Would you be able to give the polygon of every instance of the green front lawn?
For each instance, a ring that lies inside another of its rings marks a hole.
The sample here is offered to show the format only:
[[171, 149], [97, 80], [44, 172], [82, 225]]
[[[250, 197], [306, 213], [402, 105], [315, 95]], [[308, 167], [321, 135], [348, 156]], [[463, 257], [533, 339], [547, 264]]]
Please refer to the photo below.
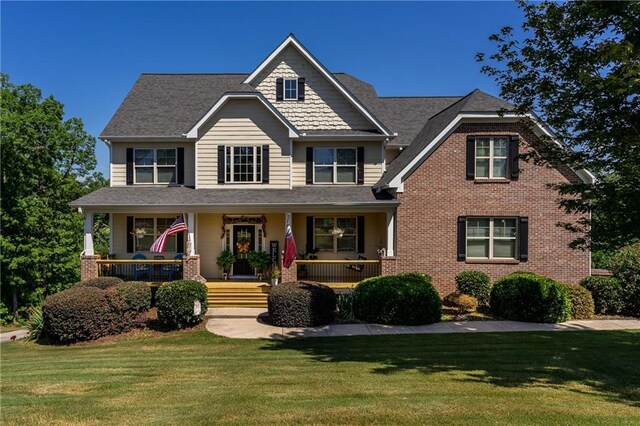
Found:
[[421, 335], [306, 339], [277, 341], [224, 339], [199, 329], [165, 334], [155, 333], [121, 337], [110, 341], [64, 347], [45, 346], [26, 342], [2, 343], [1, 420], [3, 424], [85, 424], [326, 423], [371, 423], [508, 424], [523, 423], [568, 424], [640, 424], [640, 332], [573, 332]]

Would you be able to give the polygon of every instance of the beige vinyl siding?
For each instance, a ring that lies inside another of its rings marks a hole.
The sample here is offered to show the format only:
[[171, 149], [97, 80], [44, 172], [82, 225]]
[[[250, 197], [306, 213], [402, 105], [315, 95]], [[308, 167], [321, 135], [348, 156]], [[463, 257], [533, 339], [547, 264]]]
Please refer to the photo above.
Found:
[[217, 155], [219, 145], [230, 146], [247, 145], [260, 146], [269, 144], [269, 188], [289, 188], [290, 182], [290, 162], [289, 158], [290, 142], [287, 129], [266, 107], [256, 100], [230, 100], [222, 108], [205, 126], [204, 133], [196, 144], [196, 152], [198, 156], [197, 174], [198, 188], [239, 188], [265, 188], [268, 184], [230, 184], [218, 185], [218, 178]]
[[[364, 216], [365, 238], [365, 250], [364, 255], [369, 260], [374, 260], [378, 258], [377, 250], [382, 247], [386, 247], [386, 213], [294, 213], [292, 229], [299, 252], [304, 252], [306, 248], [306, 243], [307, 237], [306, 226], [307, 216], [320, 217], [339, 217], [337, 218]], [[342, 260], [346, 258], [356, 259], [359, 253], [339, 252], [321, 251], [316, 254], [320, 260]]]
[[111, 186], [119, 186], [126, 185], [126, 152], [127, 148], [175, 148], [182, 147], [185, 149], [184, 178], [184, 186], [195, 186], [195, 144], [191, 142], [178, 143], [174, 142], [128, 142], [120, 141], [111, 143]]
[[[121, 213], [112, 214], [113, 217], [112, 222], [112, 242], [113, 246], [110, 254], [116, 255], [116, 259], [131, 259], [134, 253], [127, 253], [127, 238], [128, 234], [127, 225], [127, 216], [131, 216], [141, 218], [174, 218], [181, 213], [176, 212], [175, 214], [163, 214], [141, 213], [119, 214]], [[152, 253], [150, 252], [139, 252], [151, 259], [156, 255], [161, 255], [165, 256], [165, 259], [173, 259], [177, 252]], [[186, 246], [187, 237], [185, 232], [185, 245]]]
[[345, 141], [335, 142], [326, 142], [294, 142], [293, 147], [294, 154], [293, 157], [293, 186], [302, 186], [306, 185], [306, 147], [343, 147], [347, 148], [356, 147], [364, 147], [364, 185], [373, 185], [380, 179], [382, 172], [382, 142], [378, 141], [364, 142], [349, 142]]

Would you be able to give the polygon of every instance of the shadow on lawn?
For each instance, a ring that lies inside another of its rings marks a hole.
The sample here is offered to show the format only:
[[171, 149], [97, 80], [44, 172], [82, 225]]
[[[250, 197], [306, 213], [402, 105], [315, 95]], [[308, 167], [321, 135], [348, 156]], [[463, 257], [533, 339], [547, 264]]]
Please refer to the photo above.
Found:
[[612, 401], [640, 407], [640, 333], [617, 332], [576, 332], [464, 334], [374, 336], [339, 338], [282, 339], [269, 341], [263, 350], [294, 350], [302, 352], [318, 362], [360, 362], [373, 364], [372, 374], [391, 374], [412, 370], [427, 374], [447, 372], [461, 372], [464, 376], [459, 380], [485, 383], [505, 387], [533, 387], [562, 389], [581, 393], [598, 394]]

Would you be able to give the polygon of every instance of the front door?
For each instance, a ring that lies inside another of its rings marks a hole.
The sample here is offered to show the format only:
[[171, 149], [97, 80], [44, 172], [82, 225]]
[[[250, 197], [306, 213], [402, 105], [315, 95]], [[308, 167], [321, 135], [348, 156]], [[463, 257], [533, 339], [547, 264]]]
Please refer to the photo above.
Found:
[[251, 225], [233, 225], [233, 250], [236, 260], [233, 266], [233, 275], [239, 276], [244, 275], [253, 275], [254, 273], [253, 269], [249, 266], [248, 259], [248, 253], [255, 250], [255, 226]]

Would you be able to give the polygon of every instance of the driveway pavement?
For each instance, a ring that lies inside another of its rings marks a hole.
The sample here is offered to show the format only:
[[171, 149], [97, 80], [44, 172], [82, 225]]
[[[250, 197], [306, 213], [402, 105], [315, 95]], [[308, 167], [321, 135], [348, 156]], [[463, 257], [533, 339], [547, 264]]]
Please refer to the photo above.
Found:
[[491, 332], [564, 331], [595, 330], [617, 330], [640, 329], [640, 320], [578, 320], [557, 324], [531, 323], [511, 321], [452, 321], [420, 326], [393, 326], [374, 324], [333, 324], [319, 327], [297, 328], [287, 328], [272, 326], [266, 320], [266, 310], [262, 308], [211, 308], [207, 313], [208, 320], [206, 326], [208, 331], [221, 336], [233, 338], [264, 338], [271, 339], [301, 337], [321, 337], [398, 334], [474, 333]]
[[11, 341], [13, 336], [15, 336], [15, 340], [25, 337], [28, 333], [29, 332], [25, 329], [20, 329], [22, 330], [16, 330], [8, 332], [0, 333], [0, 342]]

